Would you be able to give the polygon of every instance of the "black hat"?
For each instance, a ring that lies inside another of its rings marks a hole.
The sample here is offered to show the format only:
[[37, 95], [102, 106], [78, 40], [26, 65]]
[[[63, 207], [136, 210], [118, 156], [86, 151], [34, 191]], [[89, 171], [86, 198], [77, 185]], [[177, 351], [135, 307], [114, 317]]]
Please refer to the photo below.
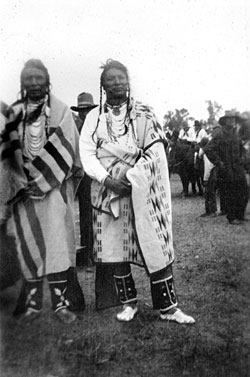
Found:
[[220, 117], [218, 122], [221, 126], [225, 125], [225, 123], [226, 119], [231, 118], [239, 119], [240, 117], [238, 112], [232, 111], [226, 111], [224, 116]]

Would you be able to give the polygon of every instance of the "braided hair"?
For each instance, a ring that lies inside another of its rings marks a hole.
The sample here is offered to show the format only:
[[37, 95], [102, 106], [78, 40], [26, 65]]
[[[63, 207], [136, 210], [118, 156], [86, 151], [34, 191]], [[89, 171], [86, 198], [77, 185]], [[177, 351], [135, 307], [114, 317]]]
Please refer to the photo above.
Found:
[[[108, 59], [105, 64], [102, 64], [100, 68], [103, 70], [100, 77], [100, 97], [99, 114], [96, 127], [92, 135], [92, 138], [94, 138], [94, 134], [96, 133], [99, 123], [99, 119], [102, 112], [102, 108], [103, 108], [102, 104], [103, 96], [104, 85], [105, 75], [106, 74], [108, 70], [113, 69], [113, 68], [121, 70], [126, 76], [128, 82], [129, 84], [129, 76], [127, 67], [120, 62], [116, 60], [110, 59]], [[130, 87], [128, 84], [127, 93], [127, 109], [125, 118], [125, 120], [130, 111]], [[108, 109], [104, 109], [105, 113]]]
[[21, 86], [21, 91], [20, 89], [21, 95], [21, 100], [22, 100], [26, 99], [26, 95], [23, 84], [23, 79], [25, 70], [29, 68], [35, 68], [39, 69], [44, 72], [46, 78], [47, 90], [47, 94], [49, 95], [51, 83], [50, 85], [50, 77], [48, 71], [48, 70], [42, 62], [41, 60], [37, 59], [29, 59], [25, 64], [21, 72], [20, 78]]

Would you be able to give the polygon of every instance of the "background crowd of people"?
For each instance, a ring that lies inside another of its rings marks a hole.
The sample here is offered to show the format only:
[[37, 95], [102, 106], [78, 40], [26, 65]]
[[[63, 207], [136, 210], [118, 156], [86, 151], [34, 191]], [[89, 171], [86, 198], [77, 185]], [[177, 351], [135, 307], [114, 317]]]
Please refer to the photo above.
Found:
[[[197, 119], [191, 127], [187, 121], [184, 121], [180, 130], [166, 127], [166, 136], [168, 140], [167, 149], [167, 153], [170, 161], [174, 150], [175, 152], [172, 164], [179, 165], [185, 165], [185, 170], [192, 166], [194, 172], [201, 176], [202, 184], [204, 188], [205, 212], [202, 217], [222, 215], [226, 215], [230, 224], [240, 225], [242, 222], [246, 221], [245, 212], [249, 196], [249, 171], [250, 155], [249, 151], [250, 129], [250, 118], [232, 111], [226, 111], [224, 116], [220, 117], [218, 121], [207, 131]], [[178, 157], [178, 148], [183, 151], [184, 157], [179, 161], [176, 157]], [[182, 180], [182, 173], [180, 168], [176, 170], [180, 175]], [[217, 207], [217, 196], [219, 199], [219, 210]], [[188, 195], [187, 187], [184, 194]], [[196, 179], [193, 184], [198, 183]]]

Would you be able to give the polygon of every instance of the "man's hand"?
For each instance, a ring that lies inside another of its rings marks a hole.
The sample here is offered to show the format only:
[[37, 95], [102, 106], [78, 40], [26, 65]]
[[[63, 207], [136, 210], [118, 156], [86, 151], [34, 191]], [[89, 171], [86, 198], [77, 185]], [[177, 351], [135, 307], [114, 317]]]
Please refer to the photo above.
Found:
[[105, 180], [104, 183], [105, 186], [110, 189], [121, 197], [128, 196], [131, 194], [131, 185], [127, 179], [126, 178], [116, 179], [112, 179], [112, 178], [108, 176]]
[[25, 189], [24, 195], [23, 197], [23, 201], [26, 201], [28, 198], [40, 200], [45, 198], [46, 195], [41, 193], [41, 192], [37, 190], [37, 187], [30, 182], [26, 188]]

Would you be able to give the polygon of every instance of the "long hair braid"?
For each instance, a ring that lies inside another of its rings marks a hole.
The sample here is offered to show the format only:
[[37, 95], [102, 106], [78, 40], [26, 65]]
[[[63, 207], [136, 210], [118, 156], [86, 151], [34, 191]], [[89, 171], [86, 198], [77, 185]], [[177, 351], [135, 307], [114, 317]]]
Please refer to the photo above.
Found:
[[[25, 114], [23, 121], [23, 133], [22, 135], [23, 143], [25, 138], [26, 123], [29, 122], [35, 121], [40, 115], [42, 111], [44, 104], [42, 103], [33, 113], [32, 112], [28, 118], [26, 109]], [[48, 141], [49, 136], [50, 136], [49, 132], [50, 122], [50, 115], [48, 117], [46, 110], [45, 112], [45, 134]], [[49, 114], [50, 114], [51, 102], [50, 84], [49, 86], [48, 84], [47, 97], [47, 106], [49, 109]], [[27, 97], [23, 91], [22, 89], [21, 91], [21, 98], [24, 103], [25, 109], [27, 106]]]
[[99, 109], [99, 113], [96, 126], [94, 132], [92, 134], [92, 139], [94, 142], [94, 136], [96, 132], [99, 125], [100, 120], [100, 116], [102, 112], [102, 96], [103, 92], [102, 87], [102, 83], [100, 79], [100, 94]]
[[103, 89], [101, 81], [100, 82], [100, 94], [99, 109], [99, 115], [101, 115], [102, 111], [102, 101], [103, 93]]
[[21, 96], [21, 100], [24, 101], [26, 97], [26, 92], [23, 88], [21, 84], [20, 94]]
[[130, 112], [130, 99], [131, 101], [130, 94], [130, 86], [128, 86], [127, 95], [127, 114], [131, 113]]

